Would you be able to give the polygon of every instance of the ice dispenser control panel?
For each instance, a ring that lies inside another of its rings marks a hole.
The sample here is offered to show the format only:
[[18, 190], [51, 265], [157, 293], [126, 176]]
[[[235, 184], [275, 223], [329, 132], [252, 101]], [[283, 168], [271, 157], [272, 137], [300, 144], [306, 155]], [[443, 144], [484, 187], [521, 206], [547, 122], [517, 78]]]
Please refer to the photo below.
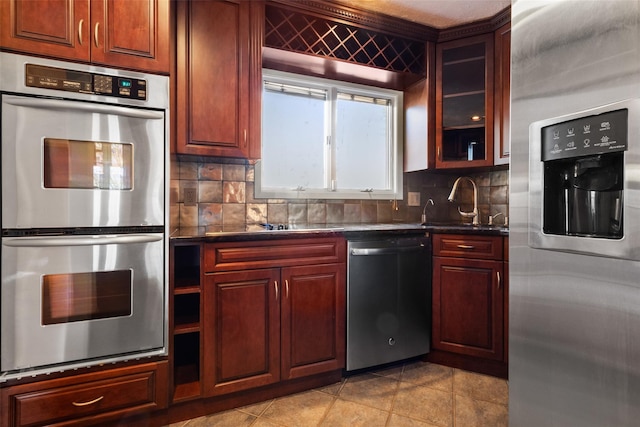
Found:
[[529, 185], [527, 193], [528, 214], [527, 230], [529, 246], [533, 248], [616, 258], [640, 260], [640, 176], [637, 172], [640, 155], [640, 98], [628, 99], [567, 113], [533, 122], [529, 126]]
[[541, 161], [547, 161], [616, 152], [627, 150], [627, 131], [628, 109], [623, 109], [577, 119], [556, 124], [542, 128], [542, 146]]

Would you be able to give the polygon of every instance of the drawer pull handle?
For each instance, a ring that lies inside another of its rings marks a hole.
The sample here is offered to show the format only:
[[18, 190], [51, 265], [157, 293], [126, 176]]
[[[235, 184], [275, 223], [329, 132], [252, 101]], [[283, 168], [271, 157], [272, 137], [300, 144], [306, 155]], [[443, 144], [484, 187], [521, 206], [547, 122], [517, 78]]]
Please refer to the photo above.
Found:
[[497, 288], [500, 289], [501, 287], [501, 277], [500, 272], [497, 272]]
[[83, 402], [72, 402], [73, 405], [77, 407], [82, 407], [91, 405], [96, 403], [100, 401], [105, 397], [103, 396], [101, 396], [97, 398], [89, 401]]
[[287, 279], [285, 279], [285, 284], [286, 298], [289, 298], [289, 283]]
[[471, 250], [475, 249], [475, 246], [471, 245], [468, 245], [460, 244], [456, 246], [460, 249], [467, 249]]
[[275, 292], [276, 302], [278, 299], [279, 290], [278, 281], [274, 281], [275, 287]]

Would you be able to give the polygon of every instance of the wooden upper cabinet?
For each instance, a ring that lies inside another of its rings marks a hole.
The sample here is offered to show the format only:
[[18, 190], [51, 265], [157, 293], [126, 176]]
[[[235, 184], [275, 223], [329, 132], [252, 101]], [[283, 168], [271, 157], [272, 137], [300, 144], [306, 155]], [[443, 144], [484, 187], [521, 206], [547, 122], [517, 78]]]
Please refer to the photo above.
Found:
[[404, 93], [404, 122], [405, 130], [404, 153], [404, 171], [408, 172], [433, 168], [435, 164], [435, 107], [435, 43], [427, 41], [425, 50], [427, 77], [405, 88]]
[[447, 42], [439, 43], [436, 50], [436, 168], [455, 168], [493, 165], [493, 140], [494, 79], [494, 34], [490, 33]]
[[39, 1], [15, 0], [1, 0], [0, 5], [0, 45], [5, 48], [23, 52], [74, 60], [87, 61], [90, 57], [90, 43], [89, 36], [91, 24], [89, 20], [89, 0], [61, 0]]
[[510, 30], [511, 26], [509, 22], [498, 29], [495, 33], [495, 74], [494, 131], [495, 147], [494, 164], [509, 164], [510, 140], [510, 77], [511, 37]]
[[0, 46], [4, 49], [62, 59], [96, 63], [102, 65], [169, 74], [169, 0], [34, 0], [1, 0], [0, 5]]
[[250, 158], [259, 158], [260, 140], [261, 82], [261, 41], [264, 16], [263, 3], [252, 1], [196, 1], [177, 3], [177, 105], [177, 152], [185, 154]]
[[168, 74], [170, 66], [169, 49], [169, 0], [91, 0], [92, 42], [91, 61], [95, 63]]

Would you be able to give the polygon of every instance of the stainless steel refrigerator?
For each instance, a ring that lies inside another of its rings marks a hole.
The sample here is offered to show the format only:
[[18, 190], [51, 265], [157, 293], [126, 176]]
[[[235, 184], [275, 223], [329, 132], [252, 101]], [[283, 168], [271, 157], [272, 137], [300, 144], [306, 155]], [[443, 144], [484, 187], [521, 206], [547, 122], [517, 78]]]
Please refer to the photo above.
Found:
[[545, 0], [514, 0], [512, 4], [512, 36], [510, 218], [509, 418], [510, 426], [640, 426], [640, 0]]

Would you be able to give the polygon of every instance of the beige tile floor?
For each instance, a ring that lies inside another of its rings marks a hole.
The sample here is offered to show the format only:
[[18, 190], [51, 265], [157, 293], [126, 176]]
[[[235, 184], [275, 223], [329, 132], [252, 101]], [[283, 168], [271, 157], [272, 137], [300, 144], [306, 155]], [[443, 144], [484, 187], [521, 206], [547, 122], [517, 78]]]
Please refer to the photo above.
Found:
[[391, 427], [447, 426], [460, 427], [499, 427], [508, 425], [508, 384], [505, 380], [424, 362], [412, 362], [403, 365], [349, 376], [333, 385], [271, 400], [212, 415], [173, 424], [169, 427], [245, 427], [304, 427], [315, 426], [340, 427], [344, 426]]

